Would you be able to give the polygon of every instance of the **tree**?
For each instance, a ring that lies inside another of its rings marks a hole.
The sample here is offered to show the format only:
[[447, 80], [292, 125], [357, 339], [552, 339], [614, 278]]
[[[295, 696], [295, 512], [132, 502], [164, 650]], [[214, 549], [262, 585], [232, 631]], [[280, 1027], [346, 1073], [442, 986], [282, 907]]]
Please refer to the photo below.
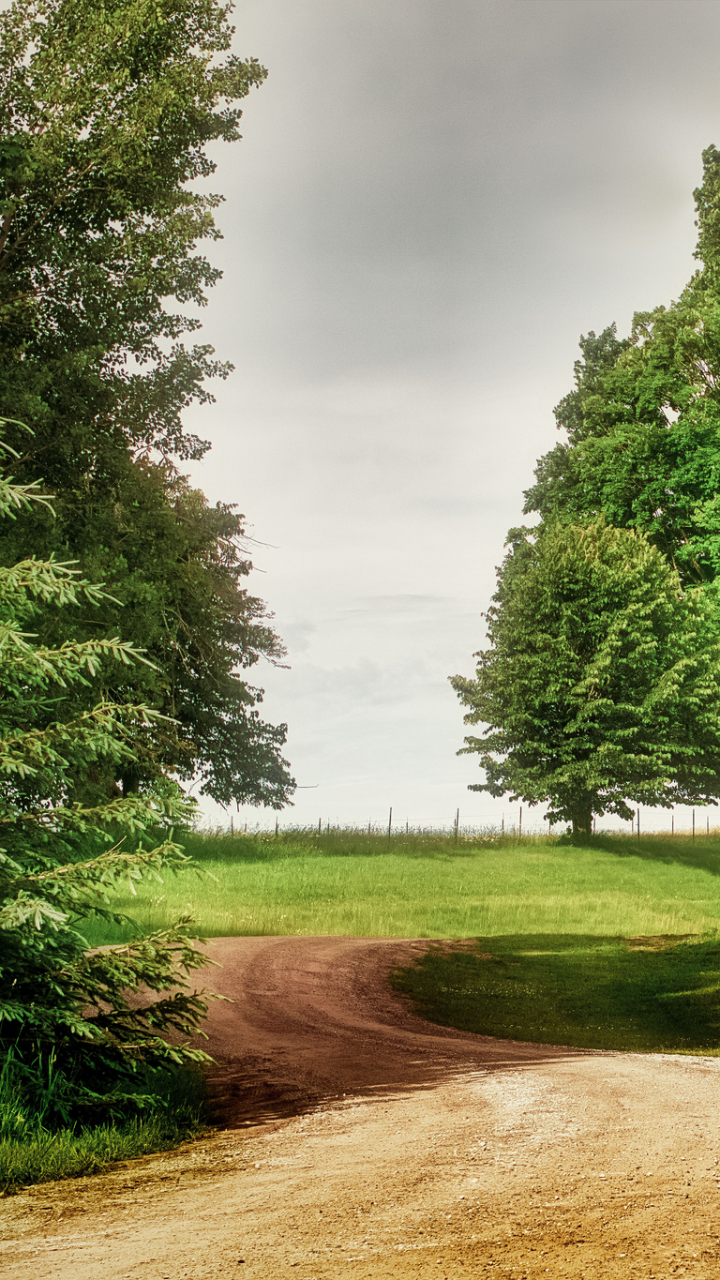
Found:
[[1, 557], [11, 563], [32, 548], [63, 561], [79, 554], [85, 574], [106, 583], [107, 594], [94, 610], [61, 609], [39, 621], [38, 631], [45, 644], [61, 643], [63, 638], [88, 639], [97, 634], [115, 634], [142, 647], [154, 665], [100, 666], [97, 675], [75, 693], [76, 710], [100, 697], [146, 702], [170, 718], [159, 721], [154, 734], [145, 741], [142, 758], [101, 780], [106, 795], [119, 783], [125, 793], [160, 772], [172, 770], [178, 778], [200, 777], [200, 789], [224, 805], [234, 800], [281, 808], [295, 785], [281, 753], [287, 726], [263, 723], [258, 711], [263, 691], [247, 683], [246, 672], [262, 658], [278, 663], [285, 654], [262, 602], [242, 585], [253, 567], [244, 549], [243, 518], [227, 505], [213, 506], [171, 466], [118, 455], [111, 501], [103, 486], [90, 479], [83, 494], [68, 493], [55, 499], [58, 520], [41, 511], [0, 537]]
[[63, 490], [88, 473], [102, 469], [106, 454], [117, 440], [197, 457], [206, 445], [184, 435], [179, 413], [192, 399], [206, 399], [205, 378], [228, 373], [207, 346], [185, 347], [182, 337], [200, 326], [186, 311], [187, 303], [200, 305], [220, 273], [194, 251], [197, 241], [219, 237], [212, 217], [220, 197], [193, 192], [188, 184], [211, 175], [215, 167], [205, 151], [209, 142], [237, 140], [240, 111], [235, 104], [267, 75], [256, 61], [225, 57], [234, 31], [228, 21], [229, 6], [206, 0], [116, 0], [110, 5], [91, 0], [13, 0], [0, 19], [0, 410], [23, 418], [35, 427], [31, 446], [23, 439], [24, 463], [37, 462], [51, 487]]
[[[207, 962], [188, 937], [189, 919], [163, 933], [108, 950], [89, 951], [82, 933], [83, 921], [95, 913], [121, 922], [109, 905], [111, 890], [187, 862], [172, 836], [172, 824], [190, 819], [193, 807], [169, 782], [90, 805], [73, 799], [79, 783], [111, 762], [124, 768], [136, 758], [136, 744], [155, 732], [162, 717], [142, 704], [101, 702], [79, 713], [64, 715], [69, 694], [109, 659], [122, 665], [145, 660], [131, 645], [116, 638], [66, 642], [54, 649], [38, 644], [26, 627], [42, 610], [102, 604], [103, 591], [80, 576], [75, 567], [32, 558], [0, 572], [0, 1050], [15, 1059], [27, 1094], [46, 1087], [51, 1072], [56, 1121], [120, 1111], [138, 1091], [128, 1090], [144, 1067], [207, 1060], [203, 1052], [167, 1042], [165, 1032], [194, 1033], [207, 1006], [199, 993], [189, 991], [186, 975]], [[47, 499], [36, 489], [0, 480], [0, 516], [9, 517]], [[175, 992], [131, 1006], [128, 992]]]
[[488, 725], [483, 737], [467, 736], [464, 752], [479, 754], [486, 781], [473, 787], [499, 797], [508, 791], [532, 804], [550, 802], [549, 821], [570, 820], [575, 834], [589, 833], [593, 815], [632, 816], [626, 800], [668, 807], [676, 803], [712, 803], [720, 793], [720, 707], [716, 690], [720, 672], [720, 641], [715, 610], [706, 590], [682, 590], [679, 575], [641, 532], [610, 527], [602, 517], [587, 526], [548, 524], [537, 530], [512, 530], [510, 551], [500, 571], [497, 591], [487, 615], [490, 647], [480, 655], [475, 679], [456, 676], [450, 681], [468, 710], [465, 723]]
[[712, 147], [703, 152], [704, 182], [695, 194], [700, 232], [696, 254], [703, 264], [674, 304], [635, 316], [629, 340], [618, 341], [614, 327], [581, 340], [582, 360], [575, 365], [575, 388], [556, 407], [558, 426], [567, 432], [567, 443], [559, 444], [539, 461], [536, 484], [526, 494], [526, 511], [539, 511], [543, 519], [585, 523], [602, 513], [612, 525], [641, 529], [677, 568], [684, 583], [712, 582], [720, 570], [720, 291], [720, 151]]
[[243, 548], [243, 521], [229, 505], [211, 506], [181, 478], [173, 459], [200, 458], [208, 445], [182, 431], [181, 411], [191, 402], [212, 399], [204, 383], [230, 371], [207, 345], [188, 345], [184, 338], [200, 325], [187, 306], [200, 307], [220, 273], [195, 249], [199, 241], [219, 238], [212, 214], [221, 198], [191, 190], [214, 171], [207, 144], [239, 139], [240, 100], [267, 75], [256, 60], [226, 56], [232, 36], [228, 5], [197, 0], [14, 0], [0, 17], [0, 411], [18, 413], [33, 426], [31, 435], [8, 423], [8, 441], [16, 449], [15, 478], [24, 485], [43, 477], [56, 496], [53, 520], [43, 510], [0, 537], [0, 565], [33, 555], [78, 560], [86, 576], [104, 578], [110, 592], [94, 616], [59, 613], [40, 622], [45, 642], [87, 638], [105, 627], [147, 650], [157, 668], [126, 668], [119, 686], [107, 663], [88, 684], [73, 691], [78, 709], [109, 691], [143, 700], [169, 717], [146, 744], [146, 755], [105, 783], [131, 789], [155, 772], [173, 768], [181, 778], [200, 773], [203, 789], [223, 803], [234, 800], [283, 807], [295, 787], [281, 752], [287, 729], [260, 719], [261, 692], [240, 675], [263, 657], [277, 662], [284, 652], [262, 604], [243, 584], [252, 566]]

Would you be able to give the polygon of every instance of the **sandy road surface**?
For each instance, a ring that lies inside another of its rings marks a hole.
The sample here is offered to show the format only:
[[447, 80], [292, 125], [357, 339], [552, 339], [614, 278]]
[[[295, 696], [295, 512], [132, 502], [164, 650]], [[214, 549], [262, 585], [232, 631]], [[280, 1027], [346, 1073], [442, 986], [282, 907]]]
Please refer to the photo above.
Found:
[[427, 943], [335, 938], [223, 939], [210, 947], [224, 968], [213, 971], [212, 983], [236, 1003], [215, 1005], [209, 1023], [210, 1049], [222, 1063], [213, 1085], [232, 1126], [198, 1145], [125, 1165], [103, 1177], [46, 1185], [1, 1203], [3, 1235], [0, 1272], [14, 1280], [204, 1280], [400, 1280], [467, 1277], [658, 1278], [683, 1275], [720, 1280], [720, 1060], [698, 1058], [590, 1053], [492, 1040], [435, 1028], [413, 1017], [384, 983], [389, 968], [422, 952]]

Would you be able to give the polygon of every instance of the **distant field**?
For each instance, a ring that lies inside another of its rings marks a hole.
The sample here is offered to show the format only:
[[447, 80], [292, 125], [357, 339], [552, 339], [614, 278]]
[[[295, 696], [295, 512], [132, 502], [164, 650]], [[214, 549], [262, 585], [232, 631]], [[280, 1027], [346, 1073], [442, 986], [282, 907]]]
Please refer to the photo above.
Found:
[[[572, 845], [561, 838], [462, 838], [456, 843], [451, 835], [388, 836], [348, 831], [284, 831], [278, 835], [227, 835], [191, 833], [182, 838], [188, 852], [199, 862], [204, 878], [188, 870], [118, 899], [116, 906], [131, 915], [143, 931], [163, 928], [190, 909], [203, 936], [295, 934], [451, 938], [530, 934], [616, 936], [708, 933], [720, 928], [720, 838], [597, 837], [585, 846]], [[116, 941], [129, 935], [89, 921], [87, 933], [91, 944]]]

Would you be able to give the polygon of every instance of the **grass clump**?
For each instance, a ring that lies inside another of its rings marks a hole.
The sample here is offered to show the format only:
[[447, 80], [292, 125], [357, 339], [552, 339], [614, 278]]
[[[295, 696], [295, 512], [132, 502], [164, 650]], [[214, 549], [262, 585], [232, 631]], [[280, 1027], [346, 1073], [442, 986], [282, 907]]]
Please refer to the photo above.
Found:
[[198, 1135], [207, 1127], [204, 1083], [200, 1073], [181, 1067], [140, 1072], [135, 1090], [135, 1108], [130, 1105], [126, 1090], [122, 1105], [103, 1122], [61, 1122], [70, 1100], [68, 1085], [63, 1076], [54, 1073], [52, 1061], [30, 1068], [10, 1053], [0, 1068], [0, 1194], [11, 1194], [30, 1184], [96, 1173], [116, 1162], [167, 1149]]
[[720, 1054], [720, 937], [696, 939], [665, 937], [622, 938], [539, 934], [478, 938], [463, 952], [435, 949], [409, 968], [397, 970], [392, 979], [395, 989], [410, 995], [419, 1014], [430, 1021], [475, 1033], [523, 1041], [597, 1049]]

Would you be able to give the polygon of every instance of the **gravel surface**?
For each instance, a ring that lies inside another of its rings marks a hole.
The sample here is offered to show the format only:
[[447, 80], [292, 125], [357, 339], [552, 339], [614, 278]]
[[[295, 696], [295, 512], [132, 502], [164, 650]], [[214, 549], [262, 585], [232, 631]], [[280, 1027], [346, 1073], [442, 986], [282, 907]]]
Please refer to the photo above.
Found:
[[608, 1280], [678, 1277], [720, 1278], [719, 1158], [720, 1060], [685, 1056], [602, 1053], [503, 1041], [437, 1028], [413, 1016], [403, 999], [387, 990], [386, 973], [434, 944], [409, 940], [269, 937], [217, 940], [208, 949], [223, 968], [211, 970], [206, 983], [234, 1001], [214, 1004], [208, 1022], [209, 1048], [218, 1061], [211, 1088], [228, 1127], [178, 1151], [127, 1163], [102, 1176], [39, 1186], [2, 1202], [1, 1273], [18, 1280], [217, 1280], [233, 1275], [248, 1280], [404, 1280], [415, 1278], [497, 1277]]

